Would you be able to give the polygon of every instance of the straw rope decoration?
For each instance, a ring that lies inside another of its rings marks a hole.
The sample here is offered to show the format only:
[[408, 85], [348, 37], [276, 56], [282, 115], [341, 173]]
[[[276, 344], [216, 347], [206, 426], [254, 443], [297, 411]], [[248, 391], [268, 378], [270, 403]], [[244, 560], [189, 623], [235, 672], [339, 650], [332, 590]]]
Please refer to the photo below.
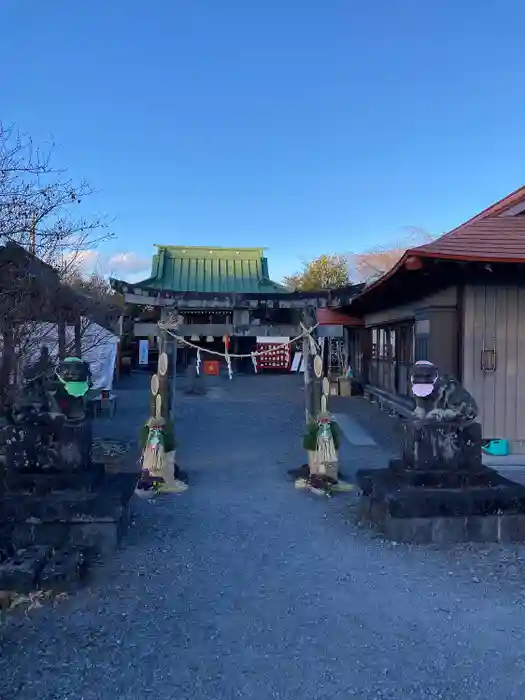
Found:
[[269, 349], [243, 354], [236, 354], [227, 352], [221, 352], [206, 348], [202, 348], [194, 343], [177, 334], [167, 327], [168, 324], [159, 321], [158, 326], [161, 330], [166, 331], [169, 335], [181, 343], [198, 351], [223, 358], [227, 361], [229, 357], [238, 359], [251, 358], [254, 363], [254, 358], [275, 352], [277, 350], [291, 345], [305, 337], [309, 338], [311, 348], [317, 349], [316, 343], [311, 334], [319, 325], [318, 323], [310, 328], [306, 328], [302, 323], [301, 326], [304, 329], [302, 333], [286, 342], [276, 345]]

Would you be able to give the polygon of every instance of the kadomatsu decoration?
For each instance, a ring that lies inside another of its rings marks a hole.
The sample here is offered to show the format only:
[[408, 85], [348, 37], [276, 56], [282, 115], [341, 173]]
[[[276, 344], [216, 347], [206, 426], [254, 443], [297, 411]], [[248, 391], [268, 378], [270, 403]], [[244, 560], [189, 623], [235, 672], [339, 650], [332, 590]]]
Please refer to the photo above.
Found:
[[148, 432], [142, 455], [142, 470], [153, 476], [162, 476], [165, 454], [165, 432], [166, 423], [164, 418], [159, 417], [149, 419], [146, 425]]
[[318, 442], [322, 435], [323, 440], [331, 437], [336, 454], [340, 446], [340, 430], [335, 420], [328, 414], [324, 414], [315, 421], [310, 421], [303, 439], [303, 448], [308, 451], [316, 452], [318, 448]]
[[158, 492], [171, 493], [179, 493], [186, 490], [187, 486], [183, 481], [177, 479], [178, 469], [175, 463], [175, 453], [176, 443], [171, 422], [159, 416], [148, 420], [141, 430], [141, 440], [142, 452], [141, 463], [142, 475], [137, 485], [136, 492], [139, 496], [150, 498]]
[[320, 488], [324, 491], [330, 491], [339, 480], [338, 475], [338, 452], [340, 445], [340, 432], [337, 424], [328, 413], [323, 413], [318, 416], [317, 420], [309, 422], [303, 440], [303, 447], [308, 451], [308, 464], [301, 468], [297, 474], [298, 478], [296, 482], [296, 487]]

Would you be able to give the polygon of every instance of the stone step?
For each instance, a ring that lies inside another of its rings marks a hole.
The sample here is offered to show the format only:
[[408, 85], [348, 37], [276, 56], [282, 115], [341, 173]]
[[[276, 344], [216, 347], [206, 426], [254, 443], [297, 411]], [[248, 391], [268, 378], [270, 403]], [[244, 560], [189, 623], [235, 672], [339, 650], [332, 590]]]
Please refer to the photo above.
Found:
[[75, 492], [60, 492], [43, 496], [20, 494], [8, 494], [0, 499], [0, 542], [10, 542], [17, 549], [31, 545], [50, 545], [56, 549], [68, 545], [78, 546], [94, 555], [106, 555], [115, 550], [129, 524], [129, 501], [134, 492], [137, 476], [132, 474], [115, 474], [105, 480], [101, 489], [95, 493]]
[[0, 565], [0, 590], [21, 593], [29, 593], [38, 589], [43, 590], [57, 592], [69, 591], [83, 580], [87, 571], [87, 559], [83, 550], [79, 548], [67, 547], [55, 550], [48, 546], [31, 546], [19, 551]]
[[7, 493], [25, 493], [43, 495], [58, 491], [69, 491], [73, 490], [84, 491], [95, 491], [103, 482], [105, 471], [105, 465], [95, 463], [90, 468], [75, 472], [70, 470], [66, 470], [30, 472], [10, 472], [5, 475], [5, 487]]
[[[480, 482], [476, 485], [449, 487], [456, 476], [453, 472], [448, 474], [444, 472], [442, 476], [448, 486], [417, 485], [404, 483], [403, 478], [406, 474], [387, 469], [378, 470], [359, 470], [356, 475], [356, 480], [365, 497], [369, 497], [374, 503], [381, 503], [391, 517], [402, 518], [439, 517], [478, 515], [495, 515], [505, 513], [525, 513], [525, 487], [507, 479], [495, 471], [488, 470], [490, 475], [489, 484], [483, 483], [485, 477], [480, 473]], [[425, 477], [430, 477], [429, 472], [421, 472], [413, 471], [414, 475], [421, 474]]]
[[0, 589], [6, 591], [15, 591], [19, 593], [27, 593], [34, 590], [38, 587], [39, 576], [53, 553], [52, 547], [46, 546], [37, 546], [33, 545], [19, 551], [0, 565]]
[[488, 515], [474, 515], [450, 517], [415, 517], [405, 518], [395, 517], [388, 513], [385, 502], [373, 502], [368, 496], [361, 499], [359, 519], [363, 522], [368, 522], [373, 525], [389, 540], [402, 543], [447, 545], [464, 542], [495, 543], [516, 543], [525, 541], [525, 513], [508, 513]]

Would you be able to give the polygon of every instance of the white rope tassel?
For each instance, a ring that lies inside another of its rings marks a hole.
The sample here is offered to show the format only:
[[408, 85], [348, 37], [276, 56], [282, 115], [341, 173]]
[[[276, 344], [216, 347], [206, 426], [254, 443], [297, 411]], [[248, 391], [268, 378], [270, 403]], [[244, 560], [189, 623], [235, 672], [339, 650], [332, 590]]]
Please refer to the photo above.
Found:
[[335, 448], [334, 442], [329, 422], [325, 422], [320, 425], [317, 437], [316, 451], [318, 462], [322, 464], [329, 464], [337, 462], [337, 452]]
[[258, 367], [256, 354], [253, 351], [251, 354], [251, 358], [255, 373], [258, 373]]
[[231, 363], [231, 359], [229, 354], [227, 354], [226, 357], [226, 359], [228, 370], [229, 379], [232, 380], [233, 378], [233, 373]]
[[154, 448], [146, 448], [143, 454], [142, 463], [142, 469], [147, 472], [152, 476], [162, 476], [164, 464], [165, 455], [163, 446], [160, 444]]
[[[316, 351], [312, 354], [317, 354], [317, 346], [310, 334], [318, 327], [318, 323], [310, 328], [306, 328], [301, 322], [301, 327], [303, 331], [301, 334], [285, 342], [281, 343], [266, 350], [257, 351], [249, 354], [236, 354], [232, 353], [230, 357], [241, 358], [248, 358], [253, 354], [257, 357], [272, 353], [285, 347], [293, 345], [299, 340], [308, 336], [311, 343]], [[158, 327], [167, 332], [167, 334], [174, 338], [183, 345], [189, 347], [196, 349], [201, 349], [197, 345], [188, 340], [184, 337], [176, 334], [165, 323], [159, 322]], [[228, 352], [221, 352], [204, 348], [203, 351], [209, 355], [224, 358], [231, 354]]]
[[196, 374], [199, 375], [200, 375], [200, 371], [201, 359], [200, 349], [197, 349], [196, 368]]

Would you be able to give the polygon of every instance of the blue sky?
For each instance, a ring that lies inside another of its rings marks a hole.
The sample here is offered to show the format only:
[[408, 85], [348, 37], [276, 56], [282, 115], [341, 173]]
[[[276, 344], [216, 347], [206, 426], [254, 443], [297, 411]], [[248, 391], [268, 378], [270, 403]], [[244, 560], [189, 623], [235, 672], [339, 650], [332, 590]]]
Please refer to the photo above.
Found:
[[56, 164], [67, 166], [72, 177], [86, 177], [99, 192], [85, 207], [112, 217], [116, 239], [102, 251], [107, 258], [125, 252], [120, 277], [140, 272], [155, 243], [198, 245], [267, 246], [272, 277], [277, 279], [299, 267], [301, 260], [326, 252], [358, 252], [371, 247], [396, 243], [405, 227], [418, 226], [438, 235], [524, 183], [525, 145], [525, 95], [523, 87], [525, 4], [522, 0], [476, 2], [472, 0], [165, 0], [74, 3], [64, 1], [4, 0], [0, 5], [3, 65], [0, 93], [0, 120], [31, 134], [37, 143], [56, 142]]

